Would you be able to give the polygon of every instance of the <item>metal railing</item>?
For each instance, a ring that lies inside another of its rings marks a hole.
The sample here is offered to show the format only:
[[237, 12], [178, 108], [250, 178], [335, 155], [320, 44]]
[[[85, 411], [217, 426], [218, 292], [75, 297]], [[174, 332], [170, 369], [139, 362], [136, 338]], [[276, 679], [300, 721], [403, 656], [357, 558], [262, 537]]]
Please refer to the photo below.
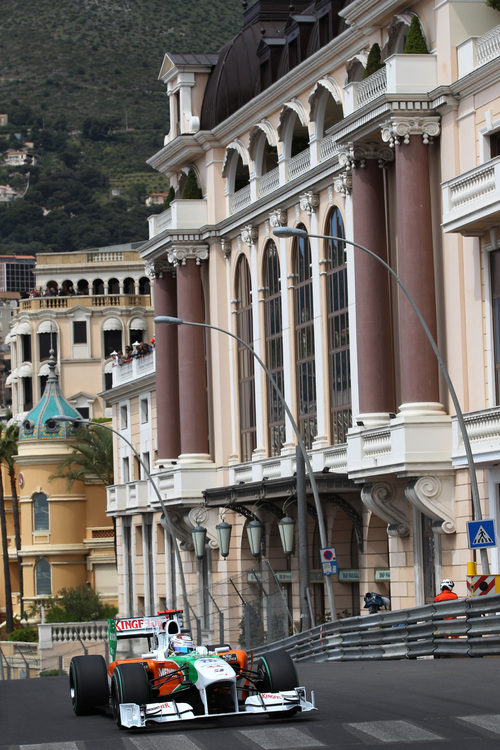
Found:
[[474, 657], [500, 655], [500, 595], [471, 598], [407, 609], [349, 618], [321, 625], [276, 643], [255, 649], [255, 654], [281, 649], [287, 650], [295, 661], [366, 660], [410, 659], [421, 657], [462, 656]]

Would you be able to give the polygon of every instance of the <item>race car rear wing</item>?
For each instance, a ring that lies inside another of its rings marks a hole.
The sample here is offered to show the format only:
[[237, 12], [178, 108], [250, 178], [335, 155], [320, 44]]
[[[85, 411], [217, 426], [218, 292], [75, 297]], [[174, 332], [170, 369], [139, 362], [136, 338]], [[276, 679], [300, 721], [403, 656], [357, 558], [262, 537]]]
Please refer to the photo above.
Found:
[[167, 610], [156, 616], [146, 617], [139, 617], [112, 619], [108, 619], [108, 638], [111, 658], [115, 660], [118, 639], [153, 636], [159, 632], [164, 631], [169, 635], [173, 635], [181, 631], [182, 621], [182, 610]]

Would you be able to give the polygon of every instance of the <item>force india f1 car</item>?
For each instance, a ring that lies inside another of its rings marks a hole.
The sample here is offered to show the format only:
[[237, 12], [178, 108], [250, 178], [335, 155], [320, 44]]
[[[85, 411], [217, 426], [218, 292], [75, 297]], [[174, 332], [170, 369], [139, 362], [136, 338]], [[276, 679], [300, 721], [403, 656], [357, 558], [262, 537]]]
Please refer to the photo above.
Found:
[[[114, 720], [120, 728], [140, 727], [202, 718], [250, 713], [289, 716], [297, 712], [315, 710], [314, 694], [307, 700], [305, 687], [297, 687], [298, 680], [293, 662], [285, 651], [274, 651], [253, 661], [253, 652], [232, 649], [228, 646], [206, 647], [193, 645], [190, 637], [181, 633], [182, 610], [169, 610], [152, 617], [109, 620], [108, 627], [111, 662], [107, 668], [101, 655], [85, 655], [72, 658], [69, 671], [70, 695], [74, 712], [78, 715], [88, 714], [100, 708], [111, 706]], [[185, 644], [189, 645], [179, 648], [173, 642]]]

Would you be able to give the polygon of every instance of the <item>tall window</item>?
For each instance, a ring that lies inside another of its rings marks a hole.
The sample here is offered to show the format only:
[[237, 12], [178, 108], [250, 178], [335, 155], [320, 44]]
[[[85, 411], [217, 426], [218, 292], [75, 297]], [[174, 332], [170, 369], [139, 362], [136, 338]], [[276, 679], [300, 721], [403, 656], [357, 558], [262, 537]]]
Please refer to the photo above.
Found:
[[[239, 393], [240, 435], [240, 445], [241, 461], [250, 461], [252, 453], [256, 446], [255, 388], [254, 377], [254, 362], [252, 353], [238, 342], [238, 371]], [[253, 345], [252, 313], [251, 302], [251, 283], [249, 267], [246, 258], [242, 256], [239, 260], [236, 273], [237, 309], [236, 317], [238, 337], [251, 346]]]
[[491, 253], [491, 283], [492, 305], [493, 328], [494, 336], [495, 370], [496, 398], [496, 403], [500, 403], [500, 250], [496, 250]]
[[49, 562], [43, 558], [35, 565], [35, 588], [37, 596], [52, 595], [51, 580], [51, 570]]
[[[309, 241], [306, 237], [295, 238], [293, 252], [295, 280], [295, 302], [294, 306], [295, 320], [295, 343], [298, 419], [299, 428], [306, 447], [310, 448], [317, 433], [317, 413], [315, 373], [314, 325], [311, 266], [311, 255]], [[300, 223], [298, 228], [305, 229]]]
[[45, 531], [49, 530], [49, 514], [48, 499], [46, 493], [40, 492], [33, 495], [33, 527], [35, 531]]
[[[347, 268], [344, 255], [345, 243], [328, 239], [326, 248], [327, 266], [328, 342], [330, 407], [330, 427], [332, 444], [345, 443], [347, 438], [347, 431], [351, 423], [351, 393], [349, 347], [349, 329], [347, 283]], [[338, 208], [334, 207], [329, 214], [325, 234], [341, 237], [345, 236], [342, 218]]]
[[[283, 394], [283, 357], [280, 264], [276, 244], [271, 239], [267, 244], [264, 257], [265, 291], [264, 306], [265, 304], [266, 365], [272, 374], [279, 389]], [[269, 447], [270, 455], [279, 455], [285, 440], [285, 419], [284, 408], [271, 383], [267, 380], [268, 402], [268, 413]]]

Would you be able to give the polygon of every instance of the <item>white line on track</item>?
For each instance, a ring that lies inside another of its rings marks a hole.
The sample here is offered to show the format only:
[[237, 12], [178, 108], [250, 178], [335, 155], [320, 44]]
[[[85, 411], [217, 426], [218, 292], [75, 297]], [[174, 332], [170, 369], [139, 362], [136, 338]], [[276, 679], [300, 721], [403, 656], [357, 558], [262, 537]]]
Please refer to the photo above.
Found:
[[282, 727], [278, 728], [255, 729], [243, 730], [237, 732], [253, 742], [264, 750], [291, 750], [296, 747], [305, 750], [311, 748], [324, 747], [324, 743], [311, 737], [307, 734], [299, 729], [288, 727]]
[[444, 738], [434, 733], [406, 721], [400, 720], [394, 720], [390, 721], [383, 721], [352, 723], [345, 725], [348, 727], [367, 735], [371, 738], [383, 743], [400, 742], [422, 742], [429, 741], [444, 740]]

